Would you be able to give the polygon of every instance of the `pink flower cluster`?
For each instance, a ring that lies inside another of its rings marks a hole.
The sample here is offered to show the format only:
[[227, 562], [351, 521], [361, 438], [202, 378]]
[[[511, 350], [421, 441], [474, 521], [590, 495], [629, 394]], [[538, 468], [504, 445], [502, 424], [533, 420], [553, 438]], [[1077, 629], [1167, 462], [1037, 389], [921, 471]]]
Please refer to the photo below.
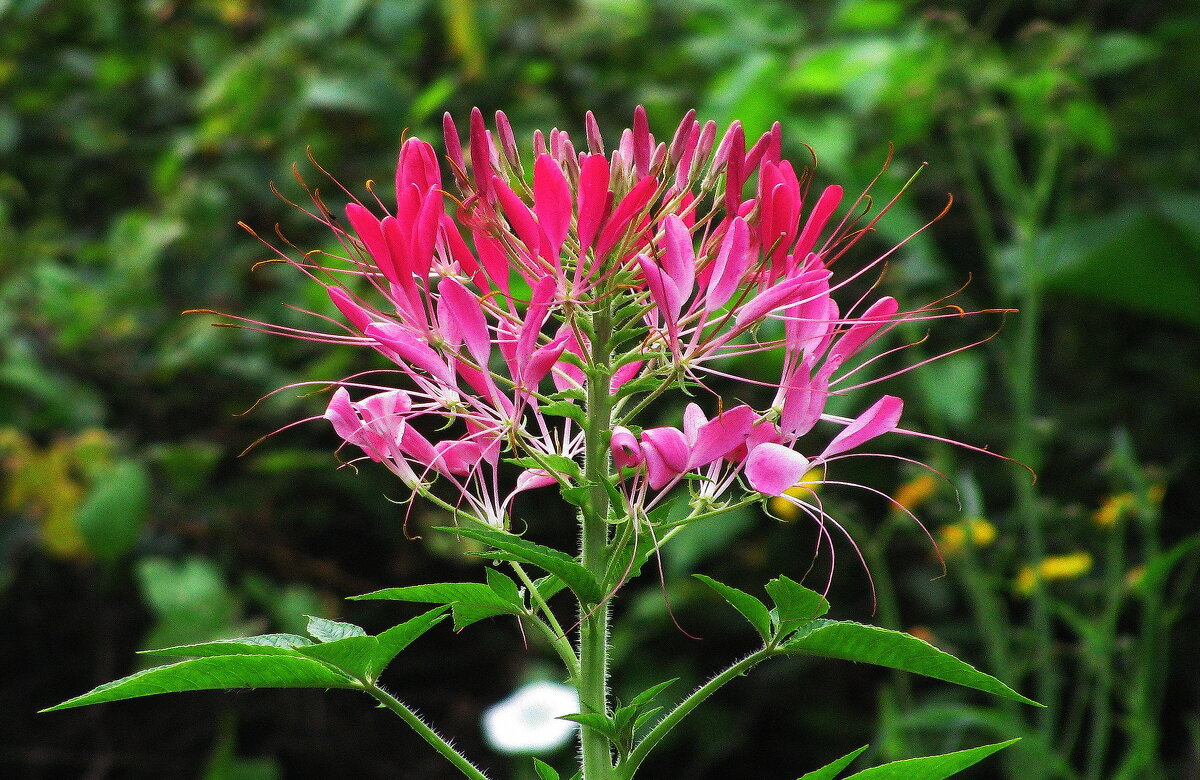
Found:
[[[324, 264], [291, 261], [322, 284], [345, 320], [340, 334], [287, 331], [289, 335], [366, 346], [385, 356], [393, 368], [341, 380], [324, 415], [342, 439], [389, 468], [415, 491], [426, 493], [436, 476], [454, 485], [457, 506], [492, 526], [505, 527], [514, 494], [556, 482], [565, 489], [580, 484], [588, 383], [601, 377], [611, 398], [611, 477], [633, 515], [643, 513], [685, 478], [697, 494], [716, 500], [742, 480], [760, 494], [781, 495], [809, 470], [897, 427], [902, 400], [885, 395], [854, 419], [829, 415], [825, 403], [861, 365], [847, 365], [879, 335], [903, 320], [943, 315], [926, 310], [902, 313], [890, 296], [840, 309], [832, 295], [882, 262], [881, 257], [835, 283], [829, 265], [870, 228], [847, 216], [835, 222], [844, 192], [834, 185], [811, 197], [808, 174], [782, 159], [779, 124], [750, 146], [736, 121], [717, 141], [717, 127], [688, 113], [667, 143], [654, 139], [642, 108], [610, 151], [589, 112], [583, 150], [564, 131], [535, 132], [530, 176], [506, 117], [497, 112], [494, 130], [473, 110], [466, 150], [448, 114], [444, 123], [446, 160], [457, 195], [448, 195], [433, 146], [414, 137], [402, 144], [396, 171], [394, 201], [351, 199], [342, 224], [315, 195], [313, 216], [333, 229], [345, 251]], [[708, 420], [698, 403], [688, 404], [680, 427], [637, 428], [640, 414], [668, 388], [703, 388], [706, 375], [729, 377], [728, 360], [769, 350], [783, 350], [783, 369], [770, 407], [730, 406]], [[821, 419], [842, 427], [825, 445], [801, 454], [801, 442]], [[390, 372], [402, 375], [404, 389], [367, 380]], [[502, 464], [508, 460], [520, 469], [514, 481]]]

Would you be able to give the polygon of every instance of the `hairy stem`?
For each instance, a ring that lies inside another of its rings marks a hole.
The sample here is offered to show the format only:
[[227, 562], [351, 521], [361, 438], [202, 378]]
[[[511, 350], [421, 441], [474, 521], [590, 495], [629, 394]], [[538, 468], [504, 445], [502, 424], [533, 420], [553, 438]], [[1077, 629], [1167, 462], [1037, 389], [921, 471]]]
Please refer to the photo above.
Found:
[[382, 688], [373, 684], [363, 689], [385, 707], [392, 711], [414, 730], [423, 739], [458, 769], [466, 777], [476, 780], [489, 780], [487, 775], [475, 766], [461, 754], [445, 739], [426, 723], [411, 709]]
[[[592, 322], [592, 354], [588, 371], [584, 479], [590, 490], [587, 503], [581, 514], [581, 564], [603, 583], [609, 563], [607, 554], [609, 499], [603, 482], [608, 479], [609, 463], [606, 435], [611, 427], [612, 400], [609, 390], [612, 372], [609, 352], [612, 328], [611, 312], [606, 304], [594, 314]], [[582, 604], [579, 637], [580, 672], [577, 685], [582, 712], [607, 714], [608, 640], [609, 609], [606, 603], [598, 605]], [[580, 733], [584, 780], [608, 780], [612, 770], [612, 751], [607, 737], [585, 724]]]

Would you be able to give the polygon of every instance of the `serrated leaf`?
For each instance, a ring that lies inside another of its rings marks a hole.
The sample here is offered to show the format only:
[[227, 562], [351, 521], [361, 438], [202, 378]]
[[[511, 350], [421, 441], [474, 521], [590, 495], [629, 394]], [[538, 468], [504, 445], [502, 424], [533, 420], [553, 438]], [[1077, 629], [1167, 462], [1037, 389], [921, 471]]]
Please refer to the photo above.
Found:
[[361, 637], [366, 636], [366, 631], [361, 627], [348, 623], [330, 620], [315, 616], [308, 616], [307, 632], [315, 639], [322, 643], [335, 641], [350, 637]]
[[1036, 706], [1040, 705], [1016, 692], [999, 680], [909, 634], [847, 621], [818, 620], [803, 628], [800, 633], [780, 646], [785, 651], [867, 663], [914, 673], [982, 691], [1005, 698]]
[[540, 413], [548, 415], [570, 418], [583, 426], [586, 422], [586, 417], [582, 408], [575, 403], [565, 400], [559, 400], [538, 406]]
[[373, 676], [378, 676], [391, 660], [418, 638], [444, 619], [446, 607], [438, 607], [378, 634], [378, 653], [373, 664]]
[[656, 706], [648, 709], [640, 713], [634, 722], [633, 728], [636, 733], [639, 730], [655, 716], [664, 709]]
[[558, 719], [576, 722], [600, 733], [614, 743], [620, 740], [618, 730], [613, 720], [605, 715], [597, 713], [575, 713], [561, 716]]
[[378, 641], [376, 637], [363, 635], [353, 635], [297, 649], [298, 654], [318, 660], [335, 667], [356, 679], [365, 679], [369, 677], [373, 659], [378, 655]]
[[503, 607], [464, 603], [455, 603], [451, 608], [454, 630], [457, 632], [476, 622], [488, 618], [508, 614], [515, 614], [516, 610], [511, 607]]
[[296, 655], [237, 655], [198, 658], [142, 671], [116, 681], [99, 686], [91, 691], [43, 711], [51, 711], [165, 693], [210, 690], [273, 688], [353, 688], [358, 687], [350, 678], [332, 670], [318, 661]]
[[755, 597], [737, 588], [721, 583], [710, 577], [700, 574], [692, 575], [705, 584], [744, 616], [765, 642], [769, 639], [771, 628], [770, 614], [765, 604]]
[[936, 756], [902, 760], [867, 769], [845, 778], [845, 780], [943, 780], [1020, 740], [1014, 739], [1003, 742]]
[[505, 601], [523, 610], [524, 604], [518, 586], [511, 578], [493, 568], [490, 567], [484, 570], [488, 586], [495, 594]]
[[766, 584], [765, 589], [773, 601], [780, 623], [797, 623], [818, 618], [827, 613], [830, 607], [826, 599], [820, 594], [807, 588], [785, 576], [781, 575]]
[[798, 780], [834, 780], [839, 773], [848, 766], [863, 752], [870, 746], [865, 745], [848, 754], [821, 768], [808, 773]]
[[228, 655], [284, 655], [293, 654], [296, 648], [314, 644], [310, 639], [292, 634], [276, 633], [247, 637], [140, 651], [142, 655], [156, 656], [195, 657], [208, 657]]
[[544, 470], [548, 468], [559, 474], [565, 474], [577, 479], [581, 477], [582, 471], [578, 463], [572, 459], [561, 455], [541, 455], [537, 458], [525, 457], [507, 458], [506, 462], [529, 469]]
[[558, 550], [538, 544], [499, 530], [471, 527], [443, 528], [438, 529], [488, 544], [516, 560], [531, 564], [559, 577], [585, 602], [596, 603], [603, 597], [603, 589], [591, 573], [572, 557]]
[[487, 585], [482, 583], [433, 583], [421, 585], [387, 588], [365, 594], [349, 597], [352, 600], [386, 600], [453, 605], [458, 604], [469, 604], [493, 607], [505, 611], [513, 611], [513, 605], [506, 601]]

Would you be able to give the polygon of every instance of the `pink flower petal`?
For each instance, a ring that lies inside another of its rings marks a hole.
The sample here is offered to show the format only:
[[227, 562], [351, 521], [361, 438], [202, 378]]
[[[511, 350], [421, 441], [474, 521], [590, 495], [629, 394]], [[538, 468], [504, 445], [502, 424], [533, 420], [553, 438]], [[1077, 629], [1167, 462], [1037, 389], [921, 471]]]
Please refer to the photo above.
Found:
[[875, 437], [891, 431], [897, 426], [903, 407], [903, 400], [894, 396], [886, 395], [846, 426], [827, 446], [821, 457], [826, 458], [854, 448]]
[[772, 443], [763, 443], [753, 449], [746, 460], [745, 473], [747, 480], [756, 491], [769, 495], [778, 496], [799, 482], [809, 467], [809, 461], [803, 456], [787, 447]]

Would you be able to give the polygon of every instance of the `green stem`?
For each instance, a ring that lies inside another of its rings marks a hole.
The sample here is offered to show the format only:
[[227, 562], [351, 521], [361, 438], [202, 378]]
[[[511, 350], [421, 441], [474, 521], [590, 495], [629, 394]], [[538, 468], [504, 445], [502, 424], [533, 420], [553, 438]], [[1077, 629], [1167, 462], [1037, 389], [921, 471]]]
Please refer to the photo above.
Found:
[[765, 647], [736, 662], [698, 688], [681, 702], [643, 737], [618, 767], [617, 780], [630, 780], [642, 762], [664, 737], [685, 717], [714, 693], [726, 684], [758, 664], [780, 652], [767, 647]]
[[462, 772], [463, 776], [477, 780], [489, 780], [488, 776], [459, 753], [442, 737], [428, 725], [412, 710], [378, 685], [364, 686], [364, 690], [388, 709], [395, 713], [423, 739]]
[[1090, 659], [1097, 681], [1092, 710], [1086, 776], [1087, 780], [1101, 780], [1111, 736], [1115, 653], [1117, 642], [1118, 619], [1123, 601], [1122, 582], [1125, 566], [1123, 527], [1119, 523], [1110, 530], [1106, 554], [1104, 591], [1106, 602], [1095, 636], [1103, 640], [1104, 646], [1089, 646]]
[[530, 594], [531, 602], [546, 620], [539, 619], [536, 614], [529, 615], [533, 622], [545, 636], [560, 657], [572, 679], [577, 680], [580, 674], [580, 664], [564, 631], [533, 581], [518, 562], [512, 561], [511, 566]]
[[[609, 392], [612, 372], [609, 353], [612, 330], [611, 310], [605, 304], [594, 315], [592, 322], [592, 354], [588, 371], [585, 446], [584, 480], [590, 489], [587, 505], [581, 513], [581, 564], [603, 583], [608, 565], [607, 555], [609, 500], [604, 483], [609, 477], [609, 458], [606, 436], [611, 428], [612, 398]], [[577, 685], [582, 712], [607, 714], [608, 640], [609, 608], [607, 602], [599, 605], [581, 604], [579, 643], [580, 672]], [[584, 780], [608, 780], [612, 770], [612, 752], [607, 736], [584, 724], [580, 732]]]

